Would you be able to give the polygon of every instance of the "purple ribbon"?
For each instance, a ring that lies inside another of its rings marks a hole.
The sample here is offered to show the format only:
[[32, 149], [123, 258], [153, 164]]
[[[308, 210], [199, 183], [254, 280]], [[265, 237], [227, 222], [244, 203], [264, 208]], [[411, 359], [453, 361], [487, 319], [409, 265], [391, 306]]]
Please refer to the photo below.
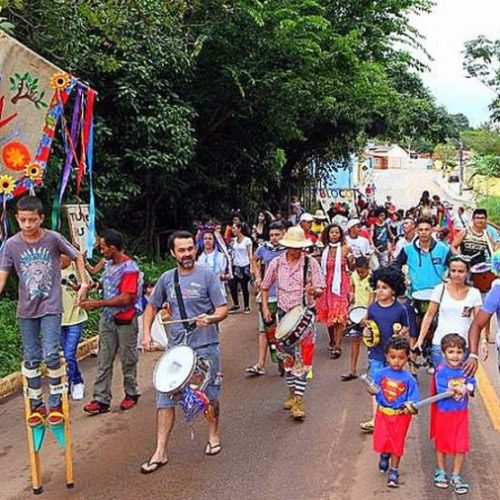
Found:
[[61, 185], [59, 195], [59, 203], [61, 203], [65, 191], [71, 174], [73, 159], [74, 159], [73, 150], [77, 148], [76, 140], [81, 124], [80, 113], [82, 102], [83, 88], [78, 84], [73, 112], [71, 128], [70, 143], [66, 145], [66, 157], [61, 181]]

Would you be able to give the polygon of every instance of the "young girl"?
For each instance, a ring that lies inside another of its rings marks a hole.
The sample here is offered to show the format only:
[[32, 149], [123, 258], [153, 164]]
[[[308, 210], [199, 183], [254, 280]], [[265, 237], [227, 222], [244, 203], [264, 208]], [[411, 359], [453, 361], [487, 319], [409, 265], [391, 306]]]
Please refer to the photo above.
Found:
[[410, 349], [408, 340], [400, 336], [393, 336], [385, 346], [385, 357], [388, 366], [377, 372], [373, 380], [378, 387], [378, 393], [369, 388], [369, 392], [375, 395], [377, 407], [373, 440], [375, 452], [380, 453], [379, 468], [380, 472], [384, 473], [388, 471], [387, 486], [395, 488], [399, 487], [399, 464], [404, 451], [406, 437], [411, 421], [411, 414], [405, 407], [405, 403], [419, 401], [419, 391], [417, 383], [410, 373], [403, 369], [408, 360]]
[[[456, 494], [466, 494], [469, 489], [469, 484], [463, 480], [460, 474], [466, 454], [469, 450], [468, 401], [469, 395], [473, 393], [475, 386], [475, 379], [466, 376], [462, 368], [466, 347], [466, 340], [458, 334], [446, 334], [441, 341], [441, 346], [444, 358], [444, 362], [437, 367], [433, 378], [431, 392], [442, 393], [450, 390], [454, 392], [454, 396], [435, 403], [431, 411], [431, 438], [435, 442], [437, 465], [434, 476], [434, 485], [439, 488], [447, 488], [450, 483]], [[445, 468], [446, 464], [446, 455], [453, 455], [453, 469], [449, 483]]]
[[[405, 334], [408, 332], [409, 322], [407, 310], [404, 306], [396, 300], [396, 297], [403, 295], [405, 292], [405, 279], [404, 275], [400, 269], [392, 266], [384, 268], [380, 268], [373, 273], [370, 279], [371, 286], [375, 291], [375, 301], [368, 308], [367, 319], [375, 322], [380, 332], [380, 340], [378, 344], [373, 346], [368, 349], [369, 364], [369, 374], [373, 379], [380, 370], [386, 366], [386, 359], [384, 355], [386, 345], [394, 333], [394, 325], [398, 324], [402, 327], [398, 334]], [[366, 432], [372, 432], [374, 423], [373, 419], [360, 424], [361, 429]], [[375, 401], [374, 403], [374, 413], [375, 411]]]

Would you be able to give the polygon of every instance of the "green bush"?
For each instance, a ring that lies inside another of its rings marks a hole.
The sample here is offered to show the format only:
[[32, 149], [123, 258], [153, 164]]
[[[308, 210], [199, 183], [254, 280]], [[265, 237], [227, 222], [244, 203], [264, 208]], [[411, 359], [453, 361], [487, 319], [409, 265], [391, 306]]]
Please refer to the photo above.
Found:
[[16, 316], [16, 302], [5, 298], [0, 303], [0, 316], [2, 320], [2, 324], [0, 330], [0, 377], [3, 377], [15, 371], [19, 370], [22, 359], [22, 344], [21, 337]]
[[488, 213], [488, 219], [493, 223], [500, 225], [500, 197], [496, 196], [489, 196], [481, 199], [477, 206], [487, 209]]

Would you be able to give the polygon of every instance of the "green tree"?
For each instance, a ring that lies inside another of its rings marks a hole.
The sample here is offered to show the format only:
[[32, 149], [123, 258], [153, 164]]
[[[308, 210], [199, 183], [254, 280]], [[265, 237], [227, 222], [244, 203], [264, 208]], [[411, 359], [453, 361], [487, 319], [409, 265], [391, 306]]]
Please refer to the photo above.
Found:
[[500, 121], [500, 39], [492, 40], [484, 36], [480, 36], [475, 39], [466, 42], [465, 47], [464, 68], [470, 76], [477, 79], [481, 82], [493, 92], [495, 97], [490, 104], [491, 118], [494, 121]]

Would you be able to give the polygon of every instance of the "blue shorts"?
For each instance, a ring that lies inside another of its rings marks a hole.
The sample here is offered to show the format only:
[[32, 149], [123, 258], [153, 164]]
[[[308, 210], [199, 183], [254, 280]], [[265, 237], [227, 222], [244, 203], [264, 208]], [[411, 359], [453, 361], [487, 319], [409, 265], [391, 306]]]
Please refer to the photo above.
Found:
[[384, 359], [384, 361], [373, 359], [369, 359], [369, 368], [368, 372], [371, 378], [374, 379], [377, 373], [381, 371], [384, 367], [385, 369], [386, 363]]
[[[210, 402], [218, 401], [219, 399], [222, 381], [219, 345], [211, 345], [206, 347], [194, 349], [198, 356], [205, 358], [210, 362], [210, 376], [209, 381], [204, 391]], [[156, 403], [157, 409], [174, 408], [178, 403], [172, 399], [165, 393], [157, 391], [156, 394]]]

